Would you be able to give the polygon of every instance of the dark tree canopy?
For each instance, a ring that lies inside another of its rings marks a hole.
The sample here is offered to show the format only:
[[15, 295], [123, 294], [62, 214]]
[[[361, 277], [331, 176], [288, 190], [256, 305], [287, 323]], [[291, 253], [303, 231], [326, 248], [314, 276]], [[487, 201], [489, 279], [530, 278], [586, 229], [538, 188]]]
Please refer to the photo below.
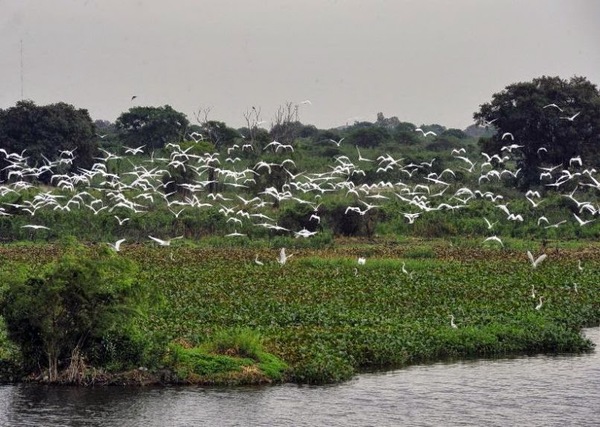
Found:
[[211, 120], [202, 124], [201, 131], [205, 137], [207, 139], [217, 148], [224, 146], [228, 146], [234, 143], [235, 140], [243, 136], [235, 129], [228, 127], [225, 122]]
[[395, 142], [402, 144], [415, 144], [420, 142], [420, 134], [415, 132], [416, 126], [409, 122], [401, 122], [390, 131]]
[[473, 116], [480, 126], [495, 126], [496, 132], [491, 138], [483, 140], [483, 150], [490, 152], [499, 152], [503, 146], [514, 144], [522, 146], [518, 151], [513, 151], [523, 172], [519, 184], [525, 188], [539, 182], [539, 166], [560, 165], [569, 167], [569, 160], [577, 155], [585, 158], [587, 165], [600, 166], [600, 158], [594, 154], [600, 147], [600, 95], [596, 86], [583, 77], [573, 77], [567, 81], [557, 77], [544, 76], [528, 82], [515, 83], [508, 86], [502, 91], [493, 95], [491, 102], [483, 104]]
[[162, 107], [136, 107], [130, 108], [128, 112], [122, 113], [117, 119], [116, 123], [117, 129], [121, 132], [123, 140], [125, 144], [132, 147], [145, 145], [147, 149], [155, 149], [164, 147], [168, 143], [178, 143], [186, 138], [185, 134], [189, 124], [186, 115], [173, 109], [170, 105], [166, 105]]
[[[66, 162], [53, 169], [63, 171], [75, 170], [79, 167], [90, 167], [93, 163], [93, 158], [96, 153], [96, 145], [95, 126], [87, 110], [83, 109], [77, 109], [73, 106], [62, 102], [44, 106], [36, 106], [33, 101], [27, 100], [17, 102], [16, 106], [0, 111], [0, 147], [10, 153], [14, 152], [19, 154], [25, 150], [24, 157], [28, 158], [27, 163], [39, 167], [49, 162], [57, 160], [63, 150], [74, 150], [72, 163]], [[50, 173], [34, 177], [43, 182], [48, 182], [50, 178]]]
[[296, 138], [300, 137], [301, 133], [305, 130], [305, 126], [300, 121], [296, 120], [292, 121], [291, 120], [278, 123], [274, 123], [271, 128], [270, 133], [271, 139], [282, 143], [289, 144], [293, 143]]
[[379, 146], [390, 139], [390, 132], [384, 127], [373, 126], [369, 127], [360, 127], [353, 130], [349, 133], [348, 138], [349, 142], [354, 145], [367, 148]]
[[468, 138], [467, 134], [463, 131], [459, 129], [454, 128], [450, 128], [441, 133], [440, 137], [451, 137], [456, 138], [461, 140], [466, 139]]

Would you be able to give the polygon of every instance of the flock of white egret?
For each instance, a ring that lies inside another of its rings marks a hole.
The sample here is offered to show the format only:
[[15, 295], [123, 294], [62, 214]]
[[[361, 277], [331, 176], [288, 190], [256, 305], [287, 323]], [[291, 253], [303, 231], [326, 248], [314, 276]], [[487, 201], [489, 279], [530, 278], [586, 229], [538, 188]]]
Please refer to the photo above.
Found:
[[[36, 232], [50, 231], [53, 225], [36, 222], [38, 211], [49, 209], [67, 214], [82, 209], [111, 219], [120, 227], [126, 227], [132, 217], [166, 205], [175, 220], [184, 212], [214, 208], [225, 217], [232, 230], [223, 237], [238, 238], [248, 235], [237, 231], [258, 227], [301, 238], [310, 238], [322, 229], [320, 210], [324, 198], [332, 194], [347, 201], [346, 215], [364, 215], [391, 202], [397, 204], [407, 224], [414, 224], [430, 212], [447, 211], [450, 215], [468, 207], [471, 201], [484, 201], [493, 207], [493, 221], [483, 216], [480, 220], [490, 234], [482, 243], [504, 245], [502, 237], [493, 231], [502, 222], [528, 222], [547, 229], [561, 227], [571, 220], [581, 228], [596, 221], [599, 209], [595, 195], [600, 189], [600, 178], [594, 168], [586, 168], [581, 155], [570, 158], [568, 166], [554, 165], [540, 167], [538, 189], [523, 194], [506, 190], [505, 182], [519, 177], [521, 169], [516, 168], [515, 155], [523, 148], [508, 131], [501, 138], [510, 141], [496, 153], [475, 152], [473, 148], [455, 148], [445, 154], [443, 171], [437, 168], [438, 158], [413, 163], [387, 153], [373, 154], [374, 150], [362, 153], [358, 147], [344, 147], [344, 138], [319, 142], [346, 149], [345, 154], [336, 155], [322, 170], [302, 171], [296, 166], [295, 145], [274, 141], [261, 148], [251, 142], [224, 147], [221, 152], [194, 154], [190, 147], [185, 148], [170, 142], [159, 155], [142, 147], [122, 147], [119, 153], [100, 148], [102, 154], [89, 169], [79, 168], [74, 172], [60, 172], [71, 167], [78, 150], [64, 150], [53, 160], [45, 158], [42, 165], [33, 165], [26, 150], [18, 154], [0, 148], [0, 157], [6, 165], [3, 169], [6, 180], [0, 184], [0, 217], [29, 216], [29, 223], [21, 227]], [[316, 227], [291, 230], [278, 225], [278, 208], [287, 203], [310, 206], [308, 221]], [[545, 216], [545, 193], [559, 194], [570, 202], [577, 211], [570, 217], [554, 218], [552, 222]], [[279, 187], [272, 185], [253, 195], [249, 190], [259, 175], [272, 174], [275, 166], [286, 173], [286, 181]], [[172, 170], [192, 172], [193, 180], [177, 184], [182, 192], [166, 192]], [[148, 234], [148, 239], [160, 246], [169, 246], [173, 240], [184, 237], [156, 236]], [[376, 178], [367, 183], [355, 184], [355, 176], [365, 177], [368, 170]], [[536, 258], [529, 252], [528, 256], [534, 268], [544, 260], [545, 253]], [[277, 261], [282, 265], [291, 257], [282, 249]], [[116, 251], [120, 250], [126, 239], [122, 237], [110, 246]], [[269, 155], [251, 164], [249, 160], [259, 152]], [[42, 175], [49, 177], [50, 186], [36, 184]], [[515, 204], [507, 197], [522, 197], [527, 203]], [[433, 134], [417, 128], [425, 141]], [[572, 122], [577, 120], [577, 113], [563, 118]], [[542, 146], [537, 154], [543, 156], [547, 150]], [[392, 173], [400, 179], [384, 179]], [[117, 172], [125, 163], [127, 171]], [[359, 258], [358, 263], [363, 265], [366, 258]], [[219, 192], [213, 189], [212, 184], [218, 184]], [[520, 211], [513, 210], [515, 205], [522, 206]], [[543, 108], [561, 108], [551, 104]]]
[[[234, 229], [226, 237], [242, 237], [247, 235], [236, 230], [248, 224], [290, 234], [299, 238], [308, 238], [318, 233], [319, 228], [291, 230], [278, 226], [275, 211], [269, 206], [288, 202], [309, 205], [312, 209], [309, 220], [316, 225], [322, 224], [319, 212], [323, 197], [331, 193], [341, 194], [349, 200], [345, 213], [363, 215], [393, 199], [401, 208], [401, 213], [410, 225], [429, 212], [443, 210], [456, 213], [474, 200], [488, 200], [498, 211], [494, 222], [482, 216], [491, 235], [484, 240], [503, 245], [502, 238], [492, 232], [499, 221], [531, 221], [546, 228], [557, 228], [569, 221], [574, 221], [582, 227], [594, 222], [599, 211], [596, 200], [579, 200], [577, 192], [588, 189], [600, 190], [600, 181], [594, 168], [584, 168], [580, 155], [571, 159], [567, 168], [557, 165], [540, 168], [540, 188], [557, 193], [568, 186], [573, 190], [562, 194], [576, 206], [577, 210], [572, 216], [551, 222], [544, 214], [544, 199], [538, 190], [527, 192], [524, 197], [532, 207], [526, 211], [515, 212], [502, 190], [502, 185], [493, 185], [519, 176], [512, 155], [523, 146], [513, 143], [502, 147], [499, 153], [481, 153], [477, 156], [466, 157], [464, 148], [451, 150], [453, 163], [440, 172], [434, 172], [435, 158], [417, 163], [407, 163], [386, 153], [372, 159], [365, 157], [357, 146], [354, 160], [347, 155], [336, 155], [326, 169], [317, 171], [295, 171], [294, 146], [273, 141], [264, 148], [264, 152], [280, 158], [277, 162], [260, 160], [254, 164], [238, 167], [242, 153], [256, 149], [251, 144], [227, 146], [227, 157], [216, 152], [199, 155], [190, 153], [190, 148], [183, 149], [177, 144], [168, 144], [169, 154], [161, 158], [140, 147], [123, 147], [121, 154], [101, 149], [102, 155], [90, 169], [79, 168], [75, 173], [58, 173], [73, 163], [77, 150], [62, 151], [56, 160], [45, 159], [41, 166], [30, 165], [26, 150], [21, 153], [10, 153], [0, 148], [0, 154], [7, 165], [4, 169], [7, 181], [0, 183], [0, 196], [4, 201], [0, 209], [0, 215], [9, 216], [8, 206], [30, 216], [32, 221], [24, 227], [34, 230], [46, 230], [53, 225], [35, 223], [36, 212], [41, 209], [59, 210], [66, 213], [74, 209], [88, 209], [95, 215], [110, 214], [119, 225], [125, 227], [131, 216], [151, 210], [159, 203], [165, 203], [175, 219], [184, 211], [217, 207]], [[248, 188], [259, 174], [271, 174], [273, 166], [280, 166], [289, 177], [280, 188], [269, 186], [259, 193], [248, 196]], [[178, 184], [187, 196], [165, 192], [164, 176], [169, 174], [169, 169], [192, 170], [195, 178], [190, 182]], [[357, 185], [352, 178], [374, 168], [376, 176], [385, 177], [391, 171], [399, 171], [404, 178], [392, 181], [383, 179]], [[131, 168], [122, 174], [115, 173], [113, 163], [125, 157], [130, 160]], [[9, 202], [11, 194], [33, 194], [24, 191], [36, 187], [35, 195], [27, 199], [12, 197], [19, 202]], [[49, 173], [51, 186], [35, 186], [35, 180]], [[169, 241], [169, 236], [149, 237], [162, 246]], [[217, 192], [207, 190], [217, 180], [222, 190]], [[216, 179], [208, 179], [208, 169], [213, 169]], [[464, 185], [466, 180], [479, 185]], [[341, 145], [343, 139], [331, 143]]]

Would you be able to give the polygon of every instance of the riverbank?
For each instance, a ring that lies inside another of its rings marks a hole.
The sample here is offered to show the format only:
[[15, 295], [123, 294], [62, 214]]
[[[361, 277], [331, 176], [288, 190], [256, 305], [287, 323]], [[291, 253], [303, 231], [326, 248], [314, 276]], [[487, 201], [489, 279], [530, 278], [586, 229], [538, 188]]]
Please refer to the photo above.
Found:
[[[544, 353], [573, 353], [591, 351], [594, 346], [578, 332], [585, 326], [597, 325], [600, 318], [600, 286], [596, 279], [600, 270], [600, 250], [593, 245], [542, 247], [528, 242], [514, 242], [510, 248], [482, 247], [481, 242], [450, 243], [441, 241], [409, 241], [375, 245], [364, 242], [324, 249], [287, 249], [289, 259], [284, 266], [278, 262], [279, 249], [246, 250], [242, 248], [212, 249], [178, 246], [168, 248], [134, 245], [124, 247], [118, 255], [135, 261], [140, 266], [137, 278], [150, 298], [136, 321], [136, 346], [142, 348], [134, 365], [115, 374], [108, 368], [98, 369], [96, 384], [163, 384], [167, 383], [236, 384], [270, 382], [325, 383], [344, 381], [364, 370], [398, 367], [438, 360]], [[207, 351], [216, 336], [241, 330], [251, 331], [259, 337], [262, 351], [282, 362], [275, 371], [262, 370], [256, 357], [241, 363], [216, 363], [204, 356], [193, 356], [195, 368], [183, 367], [170, 356], [174, 343], [185, 343], [189, 349], [204, 348], [204, 353], [220, 357], [238, 356], [225, 347], [215, 352]], [[17, 245], [0, 248], [6, 267], [18, 263], [33, 268], [55, 258], [61, 249], [49, 246], [22, 247]], [[548, 258], [534, 269], [526, 254], [526, 249], [539, 256], [544, 250]], [[216, 366], [226, 369], [217, 376], [211, 370]], [[363, 265], [357, 263], [358, 256], [367, 259]]]

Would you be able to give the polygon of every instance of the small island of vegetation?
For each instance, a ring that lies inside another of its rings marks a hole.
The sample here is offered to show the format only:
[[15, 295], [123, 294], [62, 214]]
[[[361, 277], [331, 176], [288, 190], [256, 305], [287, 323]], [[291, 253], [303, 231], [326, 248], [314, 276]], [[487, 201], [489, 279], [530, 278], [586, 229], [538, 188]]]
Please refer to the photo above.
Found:
[[594, 154], [600, 142], [600, 98], [596, 86], [582, 78], [543, 77], [507, 86], [474, 114], [478, 123], [463, 131], [436, 125], [418, 126], [379, 114], [375, 123], [362, 122], [323, 131], [298, 121], [298, 104], [282, 105], [269, 130], [260, 127], [260, 108], [248, 109], [245, 127], [235, 130], [199, 111], [197, 126], [169, 107], [133, 107], [113, 123], [91, 120], [86, 111], [64, 104], [39, 107], [27, 100], [0, 112], [0, 238], [0, 378], [4, 381], [33, 381], [62, 384], [177, 384], [228, 385], [290, 382], [320, 384], [344, 381], [364, 370], [396, 368], [418, 363], [461, 358], [591, 351], [593, 346], [579, 331], [600, 322], [598, 189], [600, 160]]

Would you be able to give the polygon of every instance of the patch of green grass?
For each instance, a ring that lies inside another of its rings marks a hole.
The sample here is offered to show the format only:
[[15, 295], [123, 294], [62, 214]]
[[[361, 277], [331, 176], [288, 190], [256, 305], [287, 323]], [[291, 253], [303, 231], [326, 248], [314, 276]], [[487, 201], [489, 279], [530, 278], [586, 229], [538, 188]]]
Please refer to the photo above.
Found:
[[186, 347], [179, 343], [170, 343], [164, 361], [167, 366], [173, 369], [179, 381], [191, 383], [214, 383], [225, 382], [230, 384], [237, 383], [261, 383], [277, 381], [281, 381], [287, 366], [282, 360], [264, 350], [261, 337], [258, 333], [247, 328], [224, 330], [219, 331], [198, 347]]
[[429, 247], [417, 247], [407, 250], [403, 255], [407, 258], [419, 259], [428, 258], [436, 258], [436, 254], [433, 248]]
[[264, 353], [260, 335], [256, 332], [247, 328], [237, 328], [233, 329], [225, 329], [217, 331], [211, 336], [209, 340], [205, 342], [201, 345], [201, 349], [207, 353], [227, 355], [228, 354], [243, 358], [250, 358], [257, 361], [260, 361], [260, 354]]
[[233, 371], [238, 372], [245, 366], [249, 366], [253, 364], [253, 360], [246, 358], [237, 358], [230, 356], [208, 354], [200, 348], [186, 348], [178, 344], [170, 344], [165, 361], [166, 365], [172, 368], [181, 382], [192, 382], [202, 377], [208, 377], [225, 374]]

